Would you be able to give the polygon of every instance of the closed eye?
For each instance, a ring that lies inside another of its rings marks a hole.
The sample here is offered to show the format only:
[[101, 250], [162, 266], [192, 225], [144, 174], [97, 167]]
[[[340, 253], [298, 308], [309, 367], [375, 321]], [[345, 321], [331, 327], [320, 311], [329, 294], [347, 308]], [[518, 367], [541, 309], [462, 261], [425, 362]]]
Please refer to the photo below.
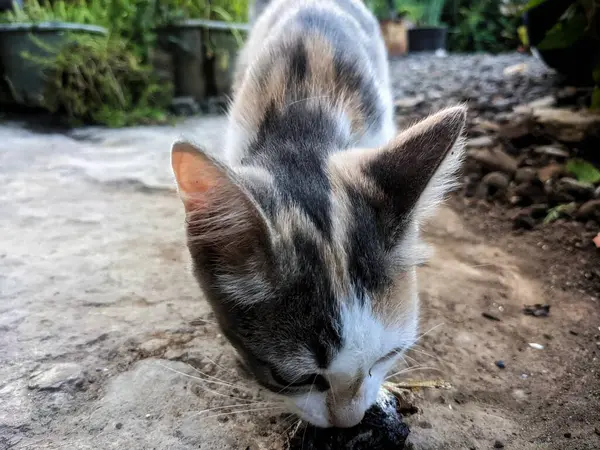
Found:
[[274, 381], [281, 386], [286, 388], [295, 387], [315, 386], [319, 391], [325, 391], [329, 389], [329, 384], [323, 376], [319, 374], [306, 374], [292, 380], [289, 380], [283, 377], [275, 370], [271, 368], [271, 376]]

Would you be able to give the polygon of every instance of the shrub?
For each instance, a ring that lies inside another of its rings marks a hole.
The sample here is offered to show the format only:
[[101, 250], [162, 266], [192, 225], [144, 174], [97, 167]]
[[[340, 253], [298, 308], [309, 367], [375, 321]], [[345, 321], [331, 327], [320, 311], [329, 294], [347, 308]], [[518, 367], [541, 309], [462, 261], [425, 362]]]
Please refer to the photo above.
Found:
[[46, 91], [44, 97], [45, 106], [49, 111], [64, 113], [73, 123], [92, 122], [114, 127], [125, 126], [135, 123], [165, 121], [166, 117], [164, 111], [170, 102], [171, 94], [170, 87], [160, 86], [156, 81], [150, 67], [142, 63], [139, 57], [129, 50], [126, 41], [117, 37], [71, 36], [69, 44], [57, 49], [48, 48], [42, 41], [36, 44], [46, 49], [52, 56], [41, 58], [35, 58], [30, 55], [24, 56], [31, 58], [42, 67], [47, 76]]

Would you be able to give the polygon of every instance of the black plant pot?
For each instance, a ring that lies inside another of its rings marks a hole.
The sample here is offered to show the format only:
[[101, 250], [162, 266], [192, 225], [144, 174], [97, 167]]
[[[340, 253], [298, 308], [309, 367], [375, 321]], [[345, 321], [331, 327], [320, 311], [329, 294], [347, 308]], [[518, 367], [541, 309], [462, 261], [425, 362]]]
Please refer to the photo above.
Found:
[[408, 30], [408, 44], [409, 52], [430, 52], [442, 49], [446, 50], [447, 31], [447, 27], [416, 27]]
[[573, 0], [548, 0], [527, 11], [523, 18], [527, 30], [528, 40], [534, 54], [541, 59], [544, 63], [564, 76], [571, 82], [578, 84], [588, 84], [592, 82], [592, 73], [594, 68], [600, 61], [600, 45], [591, 38], [587, 37], [576, 42], [568, 48], [560, 49], [538, 49], [537, 47], [543, 40], [548, 32], [556, 23], [560, 17], [571, 4]]

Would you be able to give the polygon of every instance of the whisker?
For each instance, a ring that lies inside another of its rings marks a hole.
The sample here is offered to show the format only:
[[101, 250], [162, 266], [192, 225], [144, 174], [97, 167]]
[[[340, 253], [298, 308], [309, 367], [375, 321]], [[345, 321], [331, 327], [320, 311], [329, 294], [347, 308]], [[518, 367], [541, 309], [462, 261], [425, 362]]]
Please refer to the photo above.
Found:
[[285, 409], [285, 407], [266, 407], [264, 408], [256, 408], [238, 411], [234, 411], [223, 413], [216, 414], [204, 417], [205, 419], [214, 418], [222, 416], [252, 412], [261, 411], [273, 411]]
[[[248, 407], [250, 405], [246, 404], [236, 404], [234, 405], [225, 405], [217, 407], [211, 408], [210, 408], [196, 412], [195, 415], [200, 415], [204, 413], [209, 412], [226, 409], [229, 408]], [[264, 406], [273, 405], [277, 404], [274, 402], [256, 402], [255, 405], [259, 405]]]
[[[218, 379], [214, 381], [209, 379], [197, 377], [193, 376], [169, 367], [161, 363], [161, 366], [176, 373], [198, 380], [208, 383], [222, 386], [229, 387], [240, 388], [251, 392], [251, 389], [242, 387], [240, 386], [236, 386]], [[190, 365], [190, 366], [200, 374], [212, 378], [216, 378], [211, 376], [204, 373]]]
[[430, 358], [438, 361], [442, 361], [440, 357], [429, 353], [423, 350], [422, 350], [420, 346], [416, 346], [410, 350], [417, 353], [419, 353]]
[[441, 326], [445, 325], [443, 324], [445, 323], [439, 323], [420, 335], [416, 338], [413, 345], [415, 344], [421, 339], [428, 334]]
[[[234, 399], [247, 402], [251, 404], [256, 402], [256, 400], [250, 399], [246, 399], [229, 394], [225, 394], [209, 388], [205, 386], [199, 385], [199, 387], [206, 391], [218, 396], [225, 397], [230, 399]], [[210, 383], [211, 381], [189, 375], [166, 366], [160, 364], [167, 369], [186, 377], [196, 380]]]
[[397, 372], [385, 378], [387, 380], [402, 374], [411, 372], [419, 370], [432, 370], [440, 372], [443, 372], [437, 368], [424, 366], [422, 367], [410, 367]]
[[226, 372], [230, 372], [235, 375], [236, 374], [235, 370], [226, 368], [217, 363], [207, 356], [205, 355], [202, 356], [217, 367], [221, 369]]

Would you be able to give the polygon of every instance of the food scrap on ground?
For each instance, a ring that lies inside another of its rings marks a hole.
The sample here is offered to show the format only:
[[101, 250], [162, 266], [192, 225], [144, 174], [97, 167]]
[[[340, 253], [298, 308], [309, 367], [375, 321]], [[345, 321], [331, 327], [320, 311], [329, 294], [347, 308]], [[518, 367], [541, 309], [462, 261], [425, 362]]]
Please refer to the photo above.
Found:
[[546, 317], [549, 315], [551, 306], [548, 304], [537, 304], [533, 305], [528, 305], [524, 306], [523, 310], [522, 310], [525, 315], [529, 315], [537, 317]]

